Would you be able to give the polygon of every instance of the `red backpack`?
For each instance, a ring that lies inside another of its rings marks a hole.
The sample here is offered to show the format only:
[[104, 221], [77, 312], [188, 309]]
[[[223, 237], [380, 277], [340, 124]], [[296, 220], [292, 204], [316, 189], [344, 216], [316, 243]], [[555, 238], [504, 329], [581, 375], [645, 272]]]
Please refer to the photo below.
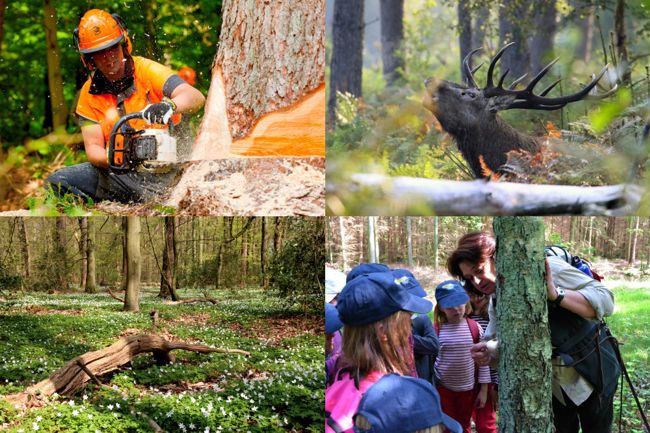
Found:
[[[479, 343], [480, 337], [480, 332], [479, 325], [475, 320], [465, 317], [467, 318], [465, 318], [467, 322], [472, 336], [473, 342], [475, 344]], [[434, 324], [434, 329], [437, 336], [439, 336], [440, 331], [439, 329], [439, 325], [436, 321]]]
[[354, 433], [354, 417], [364, 393], [385, 374], [377, 372], [373, 372], [361, 377], [351, 373], [349, 369], [342, 369], [337, 372], [334, 382], [326, 389], [325, 396], [325, 433]]

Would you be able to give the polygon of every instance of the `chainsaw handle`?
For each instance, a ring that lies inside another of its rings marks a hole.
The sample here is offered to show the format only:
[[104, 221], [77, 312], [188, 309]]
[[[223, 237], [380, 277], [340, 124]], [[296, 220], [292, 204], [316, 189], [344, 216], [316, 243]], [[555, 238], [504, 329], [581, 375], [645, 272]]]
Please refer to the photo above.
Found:
[[114, 125], [109, 136], [108, 151], [108, 165], [110, 169], [119, 172], [123, 172], [128, 171], [128, 162], [124, 160], [124, 153], [125, 149], [117, 149], [117, 153], [122, 153], [122, 164], [114, 164], [115, 154], [116, 154], [115, 143], [115, 138], [122, 125], [126, 122], [133, 119], [142, 119], [143, 115], [142, 112], [138, 112], [134, 113], [128, 114], [118, 120]]

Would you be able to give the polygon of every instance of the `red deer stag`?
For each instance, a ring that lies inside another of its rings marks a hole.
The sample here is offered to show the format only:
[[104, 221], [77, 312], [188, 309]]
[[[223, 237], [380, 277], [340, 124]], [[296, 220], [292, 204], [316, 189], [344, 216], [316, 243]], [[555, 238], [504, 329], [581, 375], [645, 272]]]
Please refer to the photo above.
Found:
[[507, 163], [508, 153], [513, 150], [522, 150], [534, 153], [540, 150], [542, 141], [540, 138], [520, 133], [498, 116], [497, 111], [513, 109], [557, 110], [572, 102], [581, 100], [587, 97], [600, 99], [611, 95], [616, 91], [616, 86], [605, 93], [598, 95], [589, 95], [607, 70], [607, 64], [593, 80], [576, 93], [559, 97], [545, 97], [561, 80], [557, 80], [536, 95], [533, 89], [559, 59], [553, 60], [536, 75], [525, 88], [517, 90], [517, 86], [527, 75], [518, 78], [507, 88], [502, 87], [509, 70], [503, 73], [495, 87], [493, 76], [495, 65], [506, 50], [515, 43], [511, 42], [503, 47], [490, 62], [487, 73], [487, 85], [482, 90], [477, 84], [473, 75], [481, 66], [471, 69], [471, 58], [480, 48], [471, 51], [463, 60], [463, 73], [469, 85], [462, 85], [447, 81], [430, 78], [425, 81], [426, 90], [423, 103], [436, 117], [444, 130], [454, 137], [460, 151], [477, 178], [485, 177], [485, 170], [481, 163], [481, 156], [487, 169], [496, 172]]

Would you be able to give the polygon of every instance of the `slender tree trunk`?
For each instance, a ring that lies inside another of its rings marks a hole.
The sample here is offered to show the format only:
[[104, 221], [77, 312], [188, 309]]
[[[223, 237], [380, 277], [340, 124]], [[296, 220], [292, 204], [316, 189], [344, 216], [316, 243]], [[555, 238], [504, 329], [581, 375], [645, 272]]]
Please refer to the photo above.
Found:
[[126, 290], [127, 286], [128, 266], [129, 264], [127, 252], [127, 231], [128, 233], [127, 217], [122, 217], [121, 226], [122, 224], [122, 234], [123, 232], [122, 241], [122, 290]]
[[542, 217], [495, 217], [494, 222], [494, 231], [497, 240], [496, 261], [497, 283], [497, 318], [498, 326], [497, 335], [500, 342], [499, 377], [499, 433], [530, 432], [550, 433], [553, 429], [551, 402], [551, 349], [547, 310], [547, 292], [545, 284], [544, 243], [544, 227]]
[[434, 246], [433, 250], [434, 262], [434, 270], [437, 271], [439, 267], [439, 217], [435, 216], [434, 219]]
[[261, 222], [261, 237], [260, 260], [260, 267], [261, 275], [260, 277], [263, 289], [266, 289], [268, 285], [266, 273], [265, 261], [266, 261], [265, 253], [266, 247], [266, 217], [262, 217]]
[[6, 0], [0, 0], [0, 55], [2, 54], [1, 51], [4, 33], [4, 18], [6, 7]]
[[637, 246], [639, 229], [640, 217], [638, 216], [634, 216], [635, 225], [633, 235], [630, 259], [629, 263], [632, 265], [634, 264], [636, 260], [637, 250]]
[[164, 219], [164, 227], [165, 245], [163, 251], [163, 263], [159, 296], [164, 299], [169, 299], [170, 297], [173, 301], [177, 301], [180, 299], [176, 292], [176, 269], [177, 265], [176, 261], [176, 248], [175, 225], [175, 221], [174, 217], [166, 216]]
[[334, 0], [334, 15], [332, 25], [332, 55], [330, 69], [330, 80], [327, 119], [328, 128], [333, 128], [336, 122], [335, 117], [337, 93], [348, 93], [359, 98], [362, 94], [363, 36], [364, 24], [363, 20], [364, 14], [364, 0]]
[[457, 12], [459, 32], [460, 63], [459, 61], [460, 69], [460, 74], [462, 82], [466, 82], [466, 78], [463, 72], [463, 60], [472, 49], [472, 22], [470, 10], [470, 4], [469, 0], [459, 0], [457, 6]]
[[401, 51], [404, 35], [403, 26], [404, 4], [404, 0], [380, 0], [381, 43], [382, 47], [383, 74], [388, 86], [392, 86], [401, 78], [404, 67], [403, 54]]
[[412, 236], [411, 221], [411, 217], [407, 216], [406, 219], [407, 241], [407, 248], [408, 264], [411, 268], [413, 265], [413, 255]]
[[93, 218], [87, 218], [87, 243], [86, 247], [87, 257], [87, 267], [86, 292], [91, 293], [95, 293], [97, 289], [96, 276], [95, 247], [95, 241], [96, 237], [95, 228], [95, 224]]
[[56, 32], [57, 34], [56, 24], [57, 20], [56, 11], [53, 0], [44, 0], [44, 22], [47, 51], [48, 81], [53, 120], [52, 118], [54, 128], [65, 125], [67, 120], [68, 112], [63, 93], [63, 83], [61, 74], [60, 63], [61, 53], [57, 41]]
[[68, 259], [66, 249], [65, 226], [65, 217], [56, 217], [54, 238], [55, 236], [55, 253], [56, 257], [54, 260], [55, 266], [57, 266], [56, 273], [57, 277], [57, 288], [61, 290], [69, 290]]
[[125, 235], [126, 239], [128, 269], [126, 278], [127, 282], [124, 303], [124, 311], [130, 311], [135, 312], [139, 311], [141, 268], [140, 237], [141, 230], [139, 217], [126, 217], [126, 231]]
[[163, 60], [160, 48], [157, 42], [156, 19], [156, 12], [158, 9], [156, 0], [141, 0], [141, 11], [143, 12], [145, 20], [145, 57], [161, 62]]
[[631, 85], [631, 70], [628, 57], [627, 44], [627, 40], [625, 24], [625, 0], [617, 0], [615, 9], [614, 18], [615, 36], [616, 52], [618, 57], [617, 61], [619, 70], [621, 70], [621, 80], [624, 85], [629, 86]]
[[499, 45], [501, 47], [510, 42], [516, 42], [516, 45], [507, 50], [501, 59], [501, 69], [502, 73], [509, 69], [510, 78], [519, 77], [528, 72], [528, 68], [530, 63], [530, 58], [527, 44], [528, 34], [526, 28], [531, 26], [530, 19], [531, 15], [530, 10], [532, 3], [518, 0], [504, 0], [499, 9]]
[[490, 12], [488, 4], [482, 3], [476, 6], [477, 7], [474, 14], [474, 19], [472, 27], [472, 41], [471, 45], [472, 49], [482, 47], [484, 46], [485, 36], [486, 38], [487, 27], [490, 21]]
[[17, 217], [16, 221], [18, 228], [19, 237], [20, 241], [22, 258], [23, 264], [23, 287], [25, 288], [30, 287], [31, 283], [31, 274], [30, 270], [31, 266], [30, 257], [30, 246], [24, 217]]
[[80, 238], [79, 247], [81, 259], [80, 280], [80, 286], [81, 290], [86, 291], [87, 278], [88, 262], [88, 254], [87, 250], [88, 240], [88, 221], [87, 217], [81, 217], [78, 219], [80, 230]]
[[344, 219], [343, 217], [339, 217], [339, 228], [341, 240], [341, 253], [343, 265], [343, 271], [349, 269], [348, 265], [349, 266], [347, 254], [347, 243]]
[[595, 22], [595, 5], [591, 4], [583, 15], [578, 17], [577, 24], [581, 30], [581, 36], [580, 43], [578, 46], [576, 56], [588, 64], [590, 61], [594, 38]]
[[372, 216], [368, 216], [368, 228], [369, 236], [368, 234], [369, 256], [369, 262], [373, 263], [377, 263], [377, 252], [376, 247], [377, 249], [376, 234], [376, 217]]

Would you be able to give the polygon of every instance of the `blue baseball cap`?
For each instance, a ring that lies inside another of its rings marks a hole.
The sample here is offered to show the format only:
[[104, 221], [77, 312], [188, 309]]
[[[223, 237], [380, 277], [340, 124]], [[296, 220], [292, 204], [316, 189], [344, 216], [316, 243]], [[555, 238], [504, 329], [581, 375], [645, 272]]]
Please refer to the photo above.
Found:
[[373, 273], [382, 272], [387, 272], [391, 269], [386, 265], [379, 263], [362, 263], [352, 269], [347, 275], [346, 283], [349, 282], [361, 275], [369, 274]]
[[346, 284], [343, 290], [339, 295], [336, 307], [339, 313], [339, 317], [344, 324], [356, 326], [369, 324], [385, 318], [401, 310], [424, 314], [432, 310], [432, 302], [411, 294], [399, 284], [395, 282], [395, 278], [391, 272], [381, 272], [361, 275]]
[[420, 284], [411, 272], [406, 269], [394, 269], [391, 271], [395, 279], [395, 281], [407, 290], [410, 294], [421, 297], [425, 297], [427, 294]]
[[436, 301], [441, 308], [451, 308], [466, 304], [469, 300], [469, 297], [460, 282], [456, 280], [448, 280], [441, 283], [436, 287], [435, 294]]
[[442, 412], [439, 394], [433, 385], [427, 380], [393, 374], [389, 374], [384, 376], [364, 393], [355, 416], [360, 415], [366, 418], [372, 427], [367, 430], [361, 430], [355, 425], [354, 429], [355, 433], [412, 433], [420, 429], [424, 429], [442, 424], [453, 433], [462, 433], [462, 429], [459, 423]]
[[332, 334], [342, 328], [343, 324], [340, 319], [338, 312], [336, 308], [333, 304], [327, 303], [325, 305], [325, 326], [326, 334]]

